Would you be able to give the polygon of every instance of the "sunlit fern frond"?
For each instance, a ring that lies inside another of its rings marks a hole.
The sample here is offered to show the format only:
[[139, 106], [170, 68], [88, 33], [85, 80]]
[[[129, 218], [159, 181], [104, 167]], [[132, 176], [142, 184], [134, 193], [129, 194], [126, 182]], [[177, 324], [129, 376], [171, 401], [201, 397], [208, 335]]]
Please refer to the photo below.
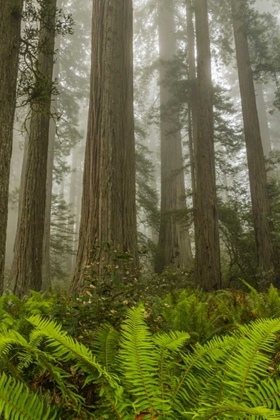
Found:
[[48, 319], [44, 319], [37, 315], [34, 315], [27, 320], [37, 328], [32, 333], [32, 339], [35, 340], [37, 336], [44, 336], [46, 339], [52, 356], [65, 362], [73, 361], [76, 369], [80, 369], [88, 374], [87, 382], [96, 381], [99, 377], [103, 377], [113, 387], [117, 385], [111, 375], [97, 361], [91, 350], [73, 338], [66, 332], [62, 331], [62, 326], [53, 321]]
[[9, 420], [52, 420], [59, 419], [58, 415], [51, 407], [46, 399], [35, 393], [30, 391], [28, 387], [26, 387], [24, 383], [18, 381], [11, 377], [7, 377], [3, 372], [0, 377], [0, 414], [2, 419]]
[[160, 353], [158, 348], [153, 341], [152, 335], [145, 322], [145, 311], [143, 305], [140, 305], [133, 309], [129, 309], [127, 313], [127, 317], [122, 326], [122, 332], [120, 342], [120, 349], [119, 358], [122, 371], [128, 388], [133, 399], [133, 403], [136, 413], [139, 413], [147, 411], [153, 414], [161, 411], [163, 402], [160, 397], [160, 386], [158, 378], [158, 374], [160, 359]]
[[[272, 410], [276, 410], [277, 414], [274, 413], [271, 418], [278, 418], [279, 414], [280, 402], [279, 380], [271, 375], [271, 371], [270, 367], [275, 349], [275, 344], [280, 326], [279, 320], [266, 319], [255, 321], [248, 325], [240, 327], [231, 337], [230, 346], [225, 349], [225, 357], [220, 362], [220, 366], [204, 385], [201, 387], [200, 392], [196, 401], [196, 405], [201, 408], [202, 412], [207, 407], [217, 408], [227, 406], [229, 402], [231, 406], [243, 405], [250, 409]], [[223, 411], [208, 418], [222, 419], [228, 417], [246, 418], [252, 420], [260, 420], [266, 418], [264, 414], [259, 414], [249, 410], [247, 415], [227, 414]]]
[[178, 368], [176, 361], [180, 355], [180, 351], [186, 342], [190, 337], [188, 333], [184, 332], [177, 332], [173, 331], [168, 333], [160, 333], [155, 335], [153, 339], [154, 343], [159, 349], [159, 370], [158, 374], [161, 392], [161, 398], [163, 401], [167, 398], [171, 399], [170, 398], [170, 393], [174, 388], [176, 384], [176, 374], [180, 374]]
[[[268, 377], [268, 378], [260, 382], [256, 387], [246, 390], [246, 401], [252, 406], [264, 406], [270, 409], [277, 410], [279, 414], [280, 419], [280, 380], [273, 377]], [[255, 416], [252, 420], [256, 420]]]
[[108, 372], [114, 371], [114, 368], [116, 364], [116, 358], [117, 350], [119, 339], [119, 334], [112, 326], [108, 324], [103, 324], [99, 329], [96, 335], [95, 334], [95, 339], [93, 345], [93, 349], [94, 353], [97, 357], [99, 362], [105, 367]]
[[215, 337], [204, 345], [196, 344], [192, 352], [188, 352], [182, 355], [183, 363], [179, 364], [180, 373], [177, 377], [177, 381], [176, 386], [173, 390], [174, 407], [180, 412], [184, 412], [184, 407], [196, 407], [200, 399], [204, 389], [215, 377], [219, 377], [219, 373], [227, 357], [227, 353], [231, 347], [234, 340], [232, 337]]
[[241, 326], [234, 336], [237, 344], [229, 354], [224, 369], [224, 373], [222, 379], [223, 384], [223, 389], [219, 391], [220, 399], [227, 398], [229, 394], [234, 401], [247, 403], [246, 394], [246, 390], [252, 389], [262, 380], [268, 377], [269, 373], [269, 368], [274, 350], [274, 346], [277, 339], [276, 335], [280, 330], [280, 319], [260, 319], [247, 325]]

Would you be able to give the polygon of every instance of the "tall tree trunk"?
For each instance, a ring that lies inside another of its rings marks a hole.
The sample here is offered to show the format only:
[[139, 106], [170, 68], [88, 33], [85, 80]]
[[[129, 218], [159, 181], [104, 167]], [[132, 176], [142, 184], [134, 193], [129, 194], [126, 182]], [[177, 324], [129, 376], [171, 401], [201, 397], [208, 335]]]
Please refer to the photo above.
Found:
[[198, 120], [197, 109], [196, 78], [195, 46], [195, 39], [193, 19], [193, 9], [192, 0], [186, 0], [187, 18], [187, 36], [188, 56], [189, 78], [188, 76], [189, 84], [189, 126], [190, 158], [192, 181], [192, 185], [194, 200], [195, 201], [196, 182], [195, 175], [195, 155], [196, 151]]
[[0, 0], [0, 82], [0, 177], [0, 272], [0, 296], [3, 292], [6, 242], [8, 211], [9, 186], [10, 166], [12, 151], [14, 114], [16, 103], [16, 89], [20, 40], [21, 17], [23, 5], [23, 0]]
[[214, 138], [213, 109], [213, 88], [211, 78], [211, 61], [209, 31], [207, 0], [195, 0], [195, 7], [196, 26], [197, 42], [197, 104], [200, 114], [197, 136], [197, 160], [196, 164], [197, 192], [196, 224], [197, 228], [196, 255], [196, 278], [197, 284], [205, 290], [213, 290], [222, 286], [220, 260], [220, 251], [218, 221], [216, 190], [215, 167]]
[[[78, 175], [79, 168], [78, 170], [79, 152], [79, 146], [76, 146], [72, 152], [72, 168], [70, 181], [69, 196], [69, 203], [71, 206], [71, 215], [76, 222], [78, 216], [77, 211], [77, 201], [79, 198], [77, 193], [78, 183], [77, 184], [78, 179]], [[71, 251], [74, 253], [69, 255], [68, 264], [68, 271], [72, 273], [73, 271], [75, 260], [74, 256], [75, 246], [75, 224], [69, 225], [69, 229], [72, 233], [71, 242]]]
[[42, 258], [44, 227], [46, 194], [46, 184], [48, 149], [51, 94], [55, 29], [56, 0], [46, 0], [42, 5], [42, 15], [45, 21], [41, 23], [40, 37], [39, 42], [42, 47], [38, 57], [38, 73], [36, 77], [44, 84], [44, 90], [37, 100], [33, 103], [30, 124], [30, 132], [28, 146], [28, 151], [25, 181], [23, 192], [22, 210], [20, 220], [18, 240], [16, 244], [12, 273], [14, 289], [14, 293], [20, 297], [27, 293], [29, 289], [40, 290], [42, 286]]
[[[50, 248], [51, 226], [51, 219], [52, 197], [53, 178], [54, 160], [55, 141], [56, 131], [56, 122], [55, 116], [50, 119], [49, 136], [47, 167], [46, 190], [45, 218], [44, 223], [43, 253], [42, 262], [42, 290], [47, 290], [51, 285], [51, 274], [50, 270], [51, 266], [50, 261]], [[57, 111], [57, 98], [55, 97], [52, 104], [51, 113], [55, 114]]]
[[28, 153], [28, 145], [30, 129], [30, 125], [29, 123], [30, 121], [29, 118], [26, 124], [26, 130], [24, 141], [24, 147], [22, 163], [20, 181], [18, 200], [18, 210], [17, 225], [17, 229], [14, 244], [14, 251], [15, 253], [15, 248], [18, 241], [20, 223], [21, 215], [23, 200], [24, 187], [26, 174], [27, 159]]
[[166, 267], [185, 268], [191, 263], [191, 253], [190, 240], [186, 220], [186, 204], [183, 162], [180, 116], [172, 88], [167, 85], [168, 79], [171, 73], [170, 65], [172, 65], [176, 51], [174, 7], [173, 0], [160, 2], [158, 9], [160, 64], [159, 70], [160, 80], [160, 124], [161, 146], [161, 217], [159, 234], [158, 255], [156, 263], [156, 271], [160, 272]]
[[268, 121], [265, 101], [264, 96], [263, 87], [261, 83], [256, 83], [253, 85], [255, 86], [256, 102], [258, 114], [260, 128], [263, 151], [265, 158], [269, 158], [269, 155], [271, 151], [271, 145], [270, 138]]
[[[52, 201], [53, 179], [54, 162], [55, 148], [56, 128], [57, 108], [57, 95], [52, 97], [51, 106], [51, 112], [52, 116], [49, 123], [49, 136], [48, 151], [47, 166], [46, 189], [45, 217], [44, 224], [43, 250], [42, 263], [42, 290], [48, 290], [51, 285], [51, 271], [50, 250], [51, 228], [51, 217]], [[53, 67], [53, 81], [57, 83], [59, 74], [59, 66], [58, 62], [59, 58], [57, 57]], [[59, 49], [59, 40], [55, 46], [55, 50]], [[57, 40], [61, 38], [59, 37]]]
[[118, 247], [120, 252], [130, 251], [137, 262], [136, 206], [135, 201], [135, 156], [133, 106], [133, 88], [132, 23], [132, 0], [93, 0], [91, 85], [88, 130], [85, 157], [81, 223], [76, 267], [72, 283], [71, 290], [75, 289], [83, 284], [87, 273], [86, 267], [97, 262], [99, 274], [104, 273], [104, 265], [111, 261], [106, 249], [108, 242], [113, 248]]
[[260, 126], [258, 117], [251, 64], [247, 36], [246, 18], [247, 10], [245, 0], [232, 0], [232, 8], [233, 24], [240, 89], [247, 154], [252, 205], [255, 238], [259, 268], [264, 271], [268, 271], [273, 269], [273, 248], [271, 228], [269, 220], [270, 218], [270, 210], [265, 163], [261, 138]]
[[196, 166], [195, 168], [197, 149], [197, 141], [198, 119], [197, 101], [196, 82], [197, 84], [196, 75], [195, 48], [195, 37], [193, 19], [193, 4], [192, 0], [186, 0], [187, 24], [187, 35], [188, 57], [188, 68], [189, 72], [188, 76], [189, 86], [188, 120], [189, 149], [190, 159], [191, 174], [192, 188], [193, 208], [194, 222], [195, 242], [197, 242], [196, 211]]

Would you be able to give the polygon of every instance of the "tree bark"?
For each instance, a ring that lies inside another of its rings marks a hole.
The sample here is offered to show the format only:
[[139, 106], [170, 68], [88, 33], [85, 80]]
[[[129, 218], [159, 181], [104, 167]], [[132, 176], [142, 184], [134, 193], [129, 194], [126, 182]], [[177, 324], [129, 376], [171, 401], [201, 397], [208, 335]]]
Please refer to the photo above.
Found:
[[159, 72], [160, 78], [160, 125], [161, 147], [161, 217], [159, 234], [158, 253], [156, 264], [156, 271], [160, 272], [166, 267], [182, 268], [186, 267], [190, 264], [192, 259], [190, 241], [187, 224], [185, 189], [182, 146], [180, 117], [178, 107], [172, 89], [167, 83], [171, 73], [170, 70], [176, 51], [174, 8], [173, 0], [168, 0], [168, 2], [161, 2], [158, 7], [159, 38], [160, 62]]
[[197, 139], [198, 117], [197, 113], [197, 109], [196, 78], [196, 73], [195, 50], [195, 39], [193, 19], [193, 9], [192, 0], [186, 0], [187, 22], [187, 35], [188, 57], [188, 68], [189, 72], [188, 76], [189, 84], [189, 139], [190, 159], [192, 182], [193, 195], [194, 209], [195, 207], [196, 180], [195, 177], [195, 159]]
[[187, 36], [188, 58], [188, 68], [189, 72], [188, 76], [189, 86], [188, 120], [189, 151], [190, 157], [191, 176], [192, 186], [193, 211], [194, 219], [194, 224], [195, 242], [197, 242], [196, 210], [196, 170], [197, 140], [198, 119], [197, 98], [196, 86], [197, 82], [196, 75], [195, 46], [195, 37], [193, 19], [193, 4], [192, 0], [186, 0], [187, 24]]
[[[51, 103], [51, 116], [49, 123], [49, 136], [48, 149], [47, 166], [46, 189], [45, 217], [44, 224], [43, 252], [42, 263], [42, 290], [48, 290], [51, 285], [51, 267], [50, 250], [51, 228], [52, 193], [53, 187], [53, 173], [54, 167], [55, 145], [56, 132], [57, 104], [57, 95], [53, 95]], [[59, 71], [59, 63], [58, 65], [59, 56], [57, 56], [56, 61], [53, 66], [53, 74], [52, 78], [54, 82], [58, 83]], [[55, 50], [59, 50], [60, 41], [59, 40], [55, 46]]]
[[261, 83], [256, 82], [254, 85], [255, 86], [256, 102], [258, 114], [260, 128], [263, 151], [265, 158], [269, 158], [269, 155], [271, 151], [271, 146], [269, 130], [268, 120], [266, 112], [266, 106], [264, 96], [263, 87]]
[[16, 85], [17, 81], [20, 40], [21, 17], [23, 5], [23, 0], [0, 0], [0, 38], [1, 42], [0, 47], [0, 125], [0, 220], [0, 296], [3, 292], [4, 278], [5, 256], [7, 228], [9, 189], [10, 165], [12, 152], [13, 132], [13, 126], [16, 101]]
[[[69, 203], [71, 206], [71, 214], [76, 222], [78, 216], [77, 211], [78, 206], [77, 206], [79, 198], [79, 194], [77, 194], [78, 182], [78, 175], [79, 167], [78, 169], [79, 153], [79, 146], [76, 146], [72, 152], [72, 162], [70, 183], [69, 196]], [[74, 225], [69, 225], [69, 229], [70, 229], [72, 234], [71, 243], [71, 251], [74, 253], [69, 255], [68, 264], [69, 268], [69, 272], [73, 273], [73, 270], [75, 262], [74, 254], [75, 248], [75, 233], [76, 235], [75, 227], [76, 223], [72, 224]]]
[[260, 127], [257, 110], [253, 79], [247, 36], [246, 17], [246, 2], [243, 0], [232, 0], [232, 10], [233, 24], [239, 80], [242, 108], [247, 155], [251, 195], [256, 248], [259, 268], [265, 272], [273, 269], [274, 265], [273, 263], [274, 255], [271, 228], [269, 220], [271, 215], [268, 194], [267, 178], [261, 136]]
[[222, 287], [220, 260], [220, 251], [218, 221], [216, 190], [215, 167], [214, 138], [213, 109], [213, 88], [211, 78], [211, 61], [209, 31], [207, 0], [196, 0], [195, 5], [196, 28], [197, 40], [197, 106], [200, 113], [200, 117], [197, 129], [197, 154], [196, 159], [197, 198], [196, 221], [197, 230], [196, 253], [196, 281], [199, 286], [208, 291]]
[[74, 276], [71, 287], [72, 291], [83, 285], [88, 273], [87, 266], [93, 264], [97, 267], [100, 275], [104, 274], [104, 268], [108, 263], [112, 262], [109, 254], [106, 250], [109, 243], [111, 253], [115, 247], [122, 253], [129, 252], [134, 256], [134, 262], [137, 263], [136, 203], [135, 205], [135, 157], [133, 103], [133, 63], [132, 48], [133, 42], [132, 23], [132, 0], [93, 0], [91, 86], [89, 116], [84, 169], [82, 209], [78, 253]]
[[[45, 210], [44, 231], [43, 246], [42, 269], [42, 290], [48, 290], [51, 285], [51, 274], [50, 270], [51, 266], [50, 259], [50, 249], [51, 227], [51, 220], [52, 198], [53, 177], [54, 161], [55, 138], [56, 134], [56, 124], [55, 115], [50, 119], [49, 136], [47, 166], [46, 189], [46, 199]], [[53, 103], [51, 113], [57, 113], [57, 97], [53, 98]]]
[[56, 0], [47, 1], [41, 6], [44, 8], [43, 13], [45, 20], [41, 25], [39, 40], [42, 47], [39, 53], [37, 65], [38, 71], [37, 77], [44, 81], [44, 93], [32, 105], [26, 172], [20, 221], [18, 240], [16, 244], [12, 273], [14, 292], [17, 296], [21, 297], [27, 293], [31, 289], [39, 291], [42, 286], [42, 257], [45, 213], [48, 148], [50, 113], [54, 45], [55, 33], [55, 24]]

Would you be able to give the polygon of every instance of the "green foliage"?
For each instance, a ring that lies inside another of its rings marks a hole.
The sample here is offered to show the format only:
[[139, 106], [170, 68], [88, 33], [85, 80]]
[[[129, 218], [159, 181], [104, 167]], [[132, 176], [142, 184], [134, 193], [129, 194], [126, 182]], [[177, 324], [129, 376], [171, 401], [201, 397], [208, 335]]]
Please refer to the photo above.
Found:
[[30, 391], [30, 390], [26, 385], [21, 382], [17, 381], [13, 378], [9, 377], [2, 373], [0, 377], [0, 414], [4, 420], [16, 419], [19, 420], [54, 420], [60, 418], [51, 407], [47, 399], [41, 397], [35, 393]]
[[280, 315], [280, 300], [279, 291], [271, 284], [269, 289], [267, 293], [259, 293], [250, 285], [244, 281], [243, 282], [250, 291], [248, 298], [251, 305], [254, 309], [255, 315], [261, 317], [278, 318]]
[[164, 320], [161, 324], [163, 328], [170, 330], [178, 330], [188, 331], [191, 337], [191, 341], [203, 343], [215, 335], [221, 335], [235, 330], [238, 326], [249, 322], [256, 319], [256, 317], [268, 317], [275, 318], [279, 316], [279, 300], [278, 291], [271, 285], [268, 293], [258, 293], [253, 287], [248, 285], [250, 292], [249, 294], [242, 291], [234, 290], [228, 290], [218, 291], [210, 294], [197, 290], [187, 289], [177, 294], [168, 294], [162, 301], [163, 305], [159, 309], [163, 316]]
[[[54, 51], [50, 51], [50, 47], [46, 38], [40, 37], [40, 26], [45, 30], [54, 31], [56, 36], [72, 33], [73, 21], [72, 16], [63, 14], [61, 9], [52, 10], [46, 2], [40, 0], [35, 3], [31, 0], [26, 0], [24, 10], [22, 16], [24, 27], [21, 42], [20, 52], [19, 73], [17, 92], [18, 98], [24, 98], [21, 105], [29, 104], [31, 109], [35, 103], [44, 109], [44, 105], [46, 100], [50, 94], [55, 95], [57, 91], [56, 83], [50, 83], [40, 70], [37, 61], [39, 54], [53, 55]], [[56, 23], [54, 28], [52, 28], [52, 18], [54, 14], [56, 17]]]
[[[207, 419], [246, 418], [252, 420], [279, 418], [280, 398], [276, 348], [280, 326], [280, 319], [262, 319], [235, 329], [232, 334], [222, 337], [214, 337], [204, 345], [197, 343], [184, 350], [190, 338], [188, 332], [151, 333], [145, 321], [147, 313], [142, 305], [129, 309], [119, 334], [108, 324], [102, 326], [95, 336], [95, 343], [91, 350], [71, 337], [55, 321], [35, 315], [27, 318], [32, 327], [28, 340], [9, 326], [9, 322], [0, 334], [0, 360], [10, 360], [10, 365], [6, 366], [6, 374], [2, 372], [1, 380], [8, 394], [4, 404], [6, 413], [14, 399], [32, 412], [30, 417], [15, 417], [20, 419], [33, 418], [35, 407], [43, 413], [45, 401], [44, 396], [48, 395], [49, 400], [58, 402], [62, 417], [81, 419], [95, 418], [99, 420], [111, 419], [126, 420], [142, 418], [153, 419]], [[38, 379], [38, 367], [41, 377], [48, 374], [51, 381], [48, 386]], [[40, 389], [41, 394], [34, 394], [21, 384], [24, 379], [30, 388]], [[83, 396], [86, 388], [90, 397]], [[7, 414], [7, 419], [15, 418]]]

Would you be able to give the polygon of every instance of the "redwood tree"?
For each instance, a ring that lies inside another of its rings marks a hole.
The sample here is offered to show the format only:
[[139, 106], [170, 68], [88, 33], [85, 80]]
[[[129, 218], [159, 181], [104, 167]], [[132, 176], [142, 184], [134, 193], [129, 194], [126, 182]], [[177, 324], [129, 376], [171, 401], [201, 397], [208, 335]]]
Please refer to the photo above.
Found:
[[198, 117], [196, 83], [196, 72], [195, 49], [195, 35], [193, 19], [193, 0], [186, 0], [187, 26], [187, 45], [188, 67], [189, 96], [188, 107], [188, 125], [189, 147], [190, 163], [192, 186], [193, 209], [194, 219], [194, 223], [195, 241], [197, 241], [196, 216], [196, 170], [195, 166], [196, 162], [197, 144]]
[[21, 17], [23, 4], [23, 0], [0, 0], [0, 296], [3, 291], [5, 256], [6, 236], [8, 212], [9, 181], [11, 156], [12, 152], [13, 130], [14, 115], [16, 103], [16, 88], [18, 68], [18, 63], [20, 43], [20, 37]]
[[25, 179], [23, 188], [22, 205], [19, 222], [18, 237], [15, 247], [14, 259], [12, 269], [12, 278], [14, 293], [21, 297], [31, 289], [36, 290], [41, 290], [42, 282], [42, 257], [45, 213], [47, 167], [50, 111], [52, 86], [53, 56], [54, 52], [55, 30], [56, 0], [45, 0], [42, 4], [42, 18], [39, 39], [39, 50], [36, 68], [33, 99], [31, 103], [31, 111]]
[[214, 143], [213, 104], [213, 88], [211, 78], [211, 61], [209, 31], [207, 0], [195, 0], [195, 11], [197, 43], [197, 106], [199, 110], [199, 118], [197, 130], [196, 180], [197, 181], [196, 212], [196, 278], [197, 284], [206, 290], [210, 290], [221, 287], [220, 248], [219, 242], [218, 219], [216, 191], [215, 168]]
[[133, 23], [132, 10], [132, 0], [93, 0], [91, 82], [88, 127], [84, 168], [83, 191], [80, 232], [76, 266], [71, 287], [71, 291], [84, 284], [88, 266], [96, 263], [100, 274], [104, 273], [104, 266], [111, 262], [109, 254], [106, 250], [109, 244], [110, 250], [117, 249], [122, 253], [129, 252], [134, 256], [134, 261], [137, 261], [136, 209], [135, 200], [135, 155], [134, 132], [133, 103], [133, 57], [132, 53], [133, 39], [132, 27]]
[[257, 109], [253, 77], [248, 44], [246, 17], [248, 12], [246, 0], [231, 0], [234, 33], [241, 99], [248, 164], [253, 216], [255, 239], [259, 268], [264, 271], [268, 271], [273, 269], [274, 254], [272, 236], [270, 221], [270, 210], [267, 179], [260, 127]]
[[160, 60], [159, 75], [160, 73], [160, 126], [161, 148], [161, 217], [159, 234], [158, 255], [156, 267], [156, 271], [162, 271], [164, 267], [170, 266], [176, 268], [183, 268], [189, 265], [192, 257], [191, 255], [190, 240], [186, 220], [186, 206], [183, 159], [180, 116], [176, 98], [172, 90], [172, 86], [168, 85], [168, 79], [171, 75], [172, 63], [175, 57], [176, 51], [174, 8], [173, 0], [159, 2], [158, 7], [159, 46]]

